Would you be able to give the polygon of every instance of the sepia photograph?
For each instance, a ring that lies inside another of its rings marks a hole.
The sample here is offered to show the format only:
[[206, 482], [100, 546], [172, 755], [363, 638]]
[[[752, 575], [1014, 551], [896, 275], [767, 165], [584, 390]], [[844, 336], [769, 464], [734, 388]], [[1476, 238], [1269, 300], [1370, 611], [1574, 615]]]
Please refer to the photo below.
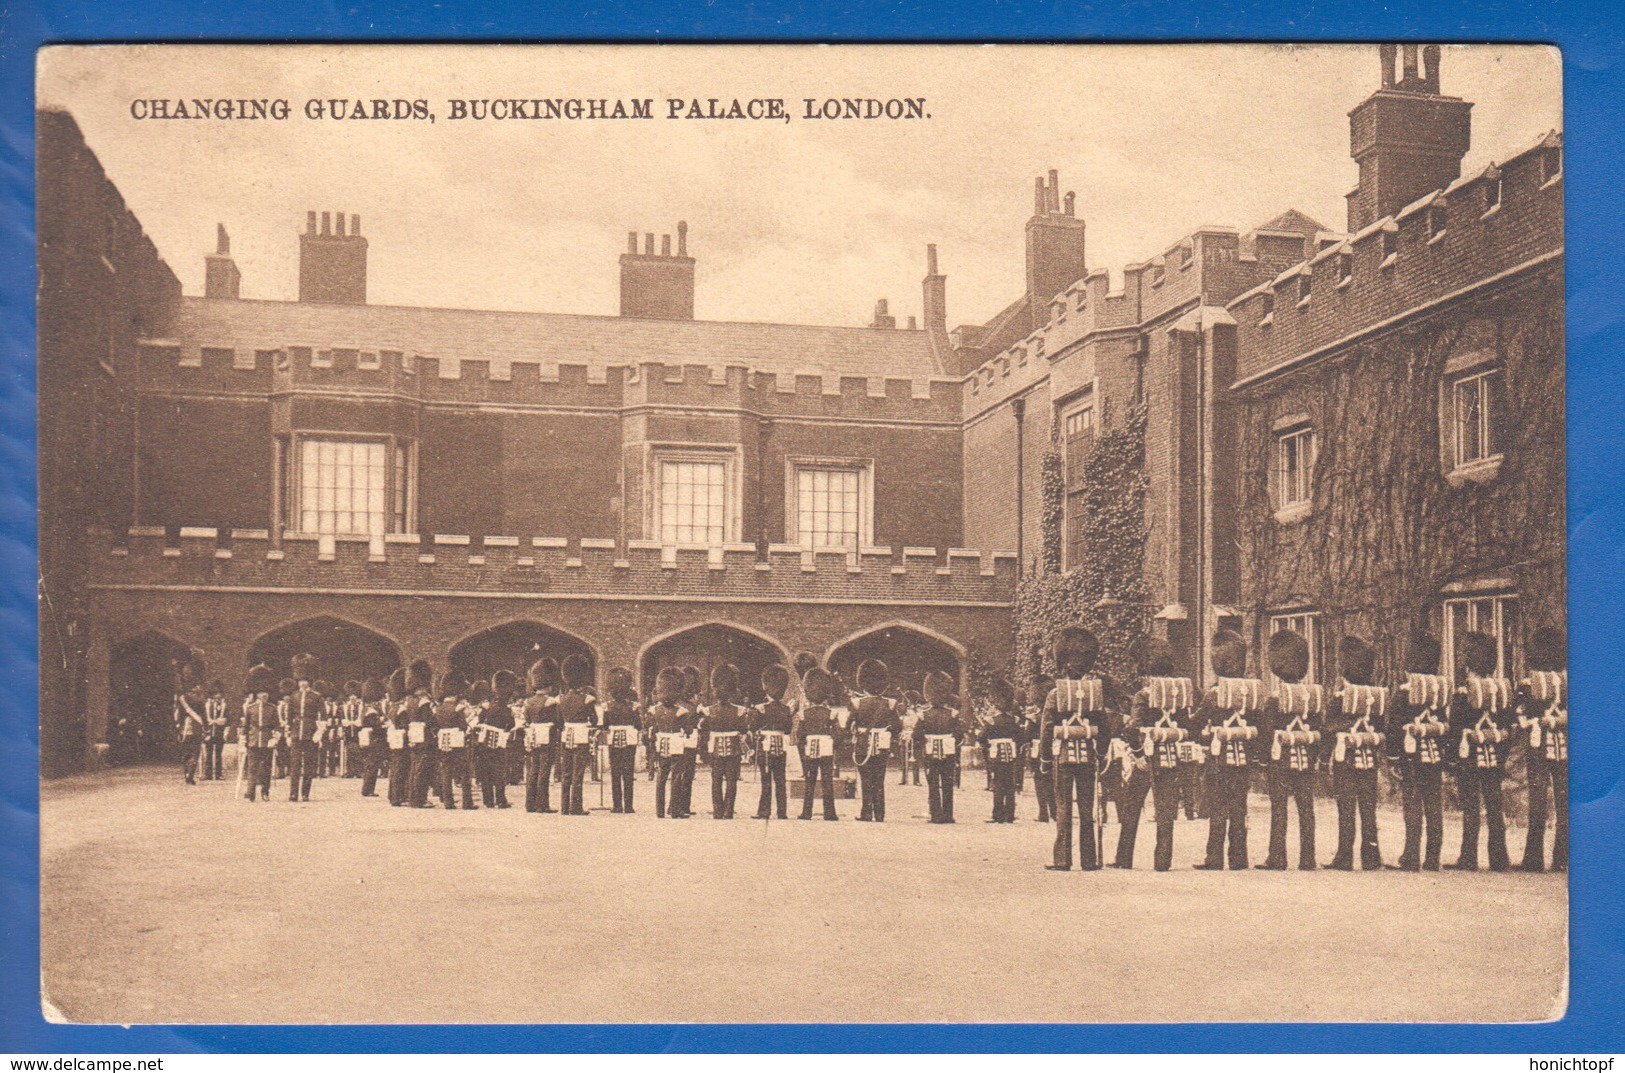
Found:
[[86, 1025], [1536, 1023], [1563, 1018], [1569, 999], [1563, 60], [1549, 45], [59, 45], [37, 53], [40, 1007], [49, 1022]]

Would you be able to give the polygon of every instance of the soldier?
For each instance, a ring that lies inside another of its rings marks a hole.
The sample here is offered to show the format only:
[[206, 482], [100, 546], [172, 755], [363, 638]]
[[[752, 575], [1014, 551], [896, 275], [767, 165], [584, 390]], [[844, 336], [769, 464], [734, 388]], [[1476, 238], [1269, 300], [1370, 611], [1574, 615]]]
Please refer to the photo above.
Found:
[[647, 725], [652, 737], [657, 768], [655, 795], [657, 819], [668, 816], [668, 791], [671, 795], [671, 817], [680, 818], [675, 786], [682, 754], [687, 740], [680, 706], [684, 696], [684, 676], [679, 668], [668, 666], [659, 671], [655, 684], [655, 703], [648, 712]]
[[563, 661], [562, 675], [566, 691], [558, 700], [556, 719], [563, 727], [561, 762], [563, 769], [561, 813], [565, 815], [580, 816], [588, 815], [583, 801], [584, 779], [591, 764], [599, 718], [597, 698], [593, 693], [593, 668], [586, 657], [574, 652]]
[[484, 807], [504, 809], [511, 807], [507, 795], [510, 744], [515, 734], [515, 718], [512, 705], [518, 682], [512, 671], [498, 670], [492, 677], [489, 702], [483, 705], [478, 715], [478, 726], [483, 739], [478, 745], [476, 753], [476, 773], [480, 786]]
[[638, 707], [632, 672], [624, 667], [615, 667], [609, 672], [608, 683], [609, 703], [604, 707], [603, 718], [608, 744], [612, 803], [612, 813], [634, 814], [635, 760], [643, 725]]
[[205, 730], [204, 747], [204, 766], [203, 779], [217, 781], [223, 779], [223, 753], [229, 721], [228, 710], [223, 683], [217, 679], [211, 683], [208, 697], [204, 703]]
[[703, 701], [704, 679], [697, 666], [689, 665], [682, 668], [683, 680], [683, 699], [679, 706], [680, 722], [686, 737], [685, 746], [676, 769], [677, 778], [673, 792], [676, 803], [675, 812], [679, 819], [693, 816], [692, 795], [698, 760], [698, 728]]
[[756, 819], [768, 820], [772, 815], [771, 808], [776, 801], [777, 819], [787, 819], [787, 797], [786, 766], [790, 736], [794, 729], [794, 711], [783, 701], [789, 691], [791, 678], [790, 671], [781, 664], [775, 663], [763, 669], [760, 680], [761, 688], [765, 698], [753, 717], [752, 730], [754, 734], [761, 789]]
[[1079, 835], [1079, 865], [1082, 870], [1099, 870], [1096, 822], [1097, 792], [1100, 752], [1113, 727], [1109, 713], [1118, 703], [1116, 688], [1104, 675], [1092, 675], [1100, 649], [1095, 634], [1080, 626], [1064, 627], [1055, 644], [1055, 661], [1060, 675], [1046, 700], [1041, 716], [1041, 751], [1053, 758], [1055, 839], [1050, 870], [1067, 871], [1072, 863], [1073, 802], [1076, 798]]
[[1218, 680], [1205, 696], [1194, 722], [1208, 747], [1209, 833], [1205, 860], [1194, 867], [1203, 870], [1222, 870], [1227, 865], [1233, 870], [1249, 869], [1247, 849], [1247, 800], [1250, 772], [1260, 763], [1260, 729], [1263, 723], [1264, 686], [1260, 680], [1246, 677], [1247, 643], [1234, 630], [1221, 629], [1213, 636], [1211, 662]]
[[360, 794], [364, 797], [375, 797], [378, 774], [387, 761], [388, 751], [385, 730], [387, 725], [384, 686], [375, 678], [369, 678], [362, 685], [360, 692], [361, 711], [356, 721], [356, 742], [353, 754], [357, 770], [362, 781]]
[[[1175, 676], [1172, 652], [1163, 640], [1142, 635], [1135, 646], [1134, 659], [1145, 684], [1132, 700], [1133, 720], [1141, 740], [1140, 750], [1147, 762], [1155, 812], [1156, 836], [1154, 867], [1157, 872], [1171, 869], [1175, 822], [1179, 812], [1185, 768], [1193, 766], [1188, 757], [1194, 755], [1192, 712], [1194, 692], [1192, 680]], [[1120, 834], [1118, 861], [1126, 867], [1132, 865], [1133, 841], [1129, 842], [1125, 862], [1123, 840]]]
[[1545, 626], [1535, 632], [1528, 645], [1529, 678], [1522, 687], [1517, 707], [1519, 724], [1527, 733], [1525, 752], [1528, 776], [1528, 832], [1521, 866], [1524, 871], [1543, 872], [1548, 788], [1555, 806], [1555, 829], [1550, 869], [1566, 872], [1568, 828], [1568, 716], [1566, 639], [1562, 632]]
[[[275, 766], [274, 777], [278, 779], [288, 777], [290, 754], [290, 745], [286, 734], [279, 734], [274, 756]], [[294, 679], [286, 677], [279, 680], [277, 698], [279, 721], [286, 723], [290, 699], [298, 686]]]
[[456, 789], [460, 784], [462, 793], [462, 809], [469, 810], [476, 808], [473, 797], [471, 751], [468, 741], [469, 707], [477, 705], [483, 681], [470, 687], [456, 671], [447, 671], [437, 679], [434, 695], [439, 702], [435, 708], [432, 735], [434, 749], [437, 793], [445, 809], [456, 809]]
[[340, 707], [340, 732], [337, 743], [338, 754], [336, 771], [344, 778], [354, 778], [360, 776], [360, 759], [358, 745], [358, 734], [366, 702], [362, 699], [363, 683], [358, 680], [347, 680], [344, 686], [345, 698]]
[[524, 786], [525, 751], [524, 743], [524, 682], [520, 675], [508, 669], [500, 669], [493, 674], [492, 685], [496, 705], [507, 713], [506, 720], [509, 732], [501, 763], [502, 792], [498, 801], [505, 801], [507, 788], [515, 785]]
[[329, 774], [332, 764], [335, 742], [339, 732], [339, 707], [335, 686], [323, 679], [317, 679], [311, 683], [312, 690], [322, 697], [321, 738], [316, 743], [315, 759], [312, 765], [314, 777], [323, 778]]
[[[1385, 746], [1392, 768], [1400, 780], [1405, 831], [1404, 846], [1397, 868], [1409, 871], [1439, 871], [1442, 842], [1442, 777], [1453, 687], [1450, 679], [1439, 674], [1441, 647], [1431, 635], [1419, 634], [1411, 640], [1406, 656], [1406, 681], [1396, 689]], [[1422, 854], [1424, 825], [1426, 829], [1426, 858]]]
[[[1154, 751], [1145, 749], [1147, 743], [1142, 719], [1147, 713], [1130, 699], [1125, 713], [1117, 720], [1107, 746], [1106, 760], [1101, 770], [1100, 781], [1104, 788], [1110, 788], [1109, 800], [1115, 800], [1119, 829], [1116, 851], [1110, 866], [1119, 869], [1132, 869], [1139, 827], [1146, 799], [1151, 789], [1150, 760]], [[1104, 832], [1102, 828], [1101, 850], [1104, 855]]]
[[1016, 783], [1019, 761], [1025, 750], [1026, 732], [1018, 711], [1014, 691], [1008, 681], [1000, 677], [991, 684], [990, 697], [994, 710], [991, 719], [981, 727], [981, 741], [988, 769], [992, 776], [993, 800], [991, 823], [1015, 823]]
[[404, 668], [396, 668], [387, 680], [385, 705], [382, 712], [385, 725], [385, 738], [388, 754], [388, 802], [393, 807], [401, 807], [408, 803], [411, 756], [408, 747], [409, 725], [413, 719], [416, 706], [416, 698], [408, 687], [408, 671]]
[[1338, 851], [1329, 867], [1345, 871], [1353, 868], [1356, 821], [1358, 817], [1361, 868], [1380, 871], [1382, 865], [1377, 825], [1378, 763], [1386, 735], [1387, 689], [1373, 685], [1376, 666], [1376, 650], [1362, 638], [1349, 634], [1339, 644], [1339, 666], [1343, 681], [1329, 708], [1327, 723], [1333, 736], [1332, 767], [1334, 793], [1337, 799], [1339, 835]]
[[857, 697], [849, 723], [855, 729], [853, 757], [860, 778], [862, 803], [858, 820], [862, 822], [885, 822], [885, 786], [889, 757], [902, 732], [902, 722], [897, 712], [898, 704], [885, 695], [891, 687], [890, 670], [881, 660], [867, 659], [860, 663], [856, 673]]
[[1325, 716], [1323, 693], [1318, 685], [1302, 683], [1309, 670], [1310, 652], [1306, 639], [1294, 630], [1277, 630], [1269, 639], [1268, 660], [1279, 685], [1265, 703], [1261, 732], [1270, 741], [1267, 771], [1271, 816], [1268, 857], [1260, 867], [1267, 870], [1286, 870], [1289, 803], [1296, 804], [1299, 840], [1298, 869], [1311, 870], [1316, 868], [1314, 792], [1315, 765]]
[[800, 820], [813, 819], [813, 803], [818, 784], [822, 781], [823, 819], [832, 822], [837, 821], [833, 781], [834, 755], [840, 736], [840, 727], [827, 704], [837, 691], [832, 675], [815, 666], [808, 669], [802, 683], [804, 706], [796, 736], [797, 746], [801, 756], [804, 783], [803, 806]]
[[195, 786], [200, 758], [203, 754], [207, 725], [205, 713], [205, 696], [200, 678], [203, 671], [195, 664], [186, 664], [180, 671], [179, 689], [175, 702], [176, 730], [183, 761], [183, 777], [186, 784]]
[[328, 729], [328, 712], [326, 698], [315, 689], [313, 684], [319, 671], [319, 660], [306, 652], [292, 659], [292, 676], [296, 686], [286, 700], [283, 728], [289, 750], [289, 802], [308, 802], [310, 789], [319, 765], [322, 746]]
[[556, 811], [550, 806], [550, 787], [554, 757], [561, 723], [557, 718], [559, 671], [556, 661], [549, 657], [543, 657], [532, 664], [527, 672], [527, 684], [531, 693], [524, 706], [526, 762], [525, 775], [525, 805], [527, 812], [546, 814]]
[[1045, 751], [1041, 735], [1042, 713], [1044, 704], [1054, 686], [1054, 679], [1041, 673], [1031, 678], [1024, 693], [1023, 717], [1026, 740], [1026, 754], [1031, 771], [1035, 796], [1038, 806], [1037, 822], [1050, 823], [1054, 799], [1054, 784], [1053, 757]]
[[263, 664], [257, 664], [248, 673], [240, 739], [245, 750], [244, 761], [247, 788], [246, 796], [249, 801], [268, 800], [270, 795], [272, 755], [280, 735], [280, 723], [273, 697], [276, 687], [274, 672]]
[[917, 752], [923, 757], [928, 793], [929, 823], [950, 824], [954, 822], [953, 804], [958, 751], [963, 742], [963, 725], [948, 704], [953, 694], [953, 681], [946, 673], [933, 671], [926, 674], [923, 684], [924, 709], [914, 727], [913, 735]]
[[1492, 872], [1509, 869], [1503, 806], [1503, 785], [1513, 711], [1510, 684], [1496, 674], [1498, 665], [1496, 640], [1477, 631], [1465, 634], [1462, 647], [1466, 682], [1457, 689], [1450, 720], [1457, 742], [1457, 790], [1463, 813], [1462, 844], [1458, 861], [1448, 867], [1455, 870], [1477, 871], [1480, 827], [1480, 802], [1488, 825], [1488, 863]]
[[901, 728], [902, 744], [899, 750], [900, 764], [900, 785], [921, 785], [922, 762], [915, 742], [914, 730], [925, 707], [923, 695], [915, 690], [904, 691], [901, 706]]
[[731, 663], [721, 663], [713, 668], [711, 679], [712, 704], [705, 710], [699, 727], [701, 748], [708, 758], [711, 769], [712, 813], [714, 819], [733, 819], [745, 734], [749, 726], [745, 710], [738, 704], [739, 669]]
[[437, 721], [435, 699], [431, 694], [433, 671], [427, 660], [415, 659], [408, 667], [407, 686], [411, 693], [407, 703], [406, 745], [410, 758], [408, 801], [413, 808], [429, 808], [428, 795], [435, 778], [437, 744], [433, 731]]

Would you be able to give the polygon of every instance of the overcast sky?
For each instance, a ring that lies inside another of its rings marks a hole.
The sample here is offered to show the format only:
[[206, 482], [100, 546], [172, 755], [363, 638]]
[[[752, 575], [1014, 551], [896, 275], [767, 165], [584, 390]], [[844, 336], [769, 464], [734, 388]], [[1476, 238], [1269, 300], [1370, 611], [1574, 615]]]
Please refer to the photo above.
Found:
[[[309, 209], [359, 213], [370, 241], [369, 300], [375, 303], [608, 314], [617, 312], [618, 264], [628, 230], [669, 232], [684, 218], [698, 265], [696, 314], [703, 319], [865, 324], [879, 296], [902, 318], [919, 312], [925, 243], [936, 242], [948, 281], [949, 325], [986, 320], [1022, 290], [1024, 221], [1031, 212], [1033, 178], [1054, 167], [1087, 223], [1088, 262], [1119, 277], [1122, 264], [1147, 259], [1203, 223], [1249, 228], [1292, 206], [1339, 230], [1356, 170], [1348, 155], [1348, 112], [1379, 84], [1375, 46], [433, 47], [140, 46], [62, 48], [41, 53], [39, 101], [74, 113], [88, 141], [188, 293], [198, 293], [218, 221], [229, 228], [246, 298], [293, 299], [297, 286], [297, 237]], [[798, 117], [804, 97], [926, 97], [930, 120], [908, 122], [447, 122], [452, 97], [655, 97], [658, 114], [666, 97], [785, 98]], [[1559, 55], [1546, 47], [1446, 48], [1442, 90], [1475, 102], [1468, 171], [1511, 155], [1561, 123]], [[287, 97], [296, 116], [284, 122], [135, 122], [132, 98]], [[437, 122], [307, 121], [301, 110], [307, 97], [426, 98]]]

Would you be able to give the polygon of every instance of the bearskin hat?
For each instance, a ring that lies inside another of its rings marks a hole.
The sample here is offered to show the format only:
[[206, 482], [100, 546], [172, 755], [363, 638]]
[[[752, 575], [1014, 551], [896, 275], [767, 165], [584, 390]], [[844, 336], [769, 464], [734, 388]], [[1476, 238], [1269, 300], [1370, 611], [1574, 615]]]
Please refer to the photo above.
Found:
[[345, 696], [359, 696], [362, 688], [362, 683], [358, 680], [351, 679], [345, 682], [343, 688]]
[[360, 699], [365, 703], [374, 704], [384, 699], [385, 692], [383, 684], [376, 678], [369, 678], [361, 686], [359, 692]]
[[1086, 674], [1094, 667], [1099, 651], [1099, 641], [1091, 631], [1081, 626], [1068, 626], [1061, 630], [1055, 642], [1054, 651], [1057, 669], [1067, 674], [1070, 667], [1073, 673]]
[[314, 682], [320, 673], [320, 662], [317, 657], [309, 653], [302, 653], [293, 657], [291, 662], [292, 676], [296, 681]]
[[1014, 689], [1009, 681], [1001, 677], [993, 680], [989, 687], [989, 697], [993, 704], [1001, 711], [1010, 711], [1015, 705], [1015, 693]]
[[719, 702], [731, 701], [735, 696], [740, 686], [740, 672], [738, 667], [731, 663], [724, 662], [715, 666], [712, 671], [710, 679], [710, 687], [713, 698]]
[[924, 704], [924, 697], [920, 692], [913, 690], [909, 690], [904, 693], [905, 704], [910, 708], [918, 708]]
[[656, 677], [655, 692], [657, 703], [671, 705], [682, 699], [684, 694], [684, 676], [681, 669], [673, 666], [668, 666], [660, 669]]
[[273, 694], [277, 688], [277, 682], [271, 668], [262, 663], [251, 667], [248, 672], [244, 691], [249, 694]]
[[225, 688], [221, 679], [215, 679], [210, 682], [209, 691], [211, 695], [215, 695], [224, 694]]
[[291, 678], [281, 678], [277, 684], [277, 691], [280, 696], [288, 696], [294, 693], [297, 688], [297, 682]]
[[420, 658], [412, 660], [407, 668], [405, 686], [408, 693], [429, 689], [432, 683], [433, 677], [432, 667], [428, 661]]
[[1567, 666], [1566, 637], [1562, 631], [1549, 627], [1541, 627], [1533, 635], [1528, 643], [1526, 656], [1530, 669], [1536, 671], [1551, 672], [1564, 671]]
[[1470, 673], [1480, 676], [1493, 675], [1497, 668], [1497, 645], [1493, 637], [1481, 632], [1474, 631], [1466, 634], [1463, 640], [1462, 655], [1464, 665]]
[[466, 681], [461, 674], [453, 670], [447, 670], [436, 678], [432, 692], [435, 698], [444, 699], [450, 699], [459, 696], [466, 687]]
[[1054, 680], [1050, 676], [1041, 673], [1036, 675], [1030, 680], [1026, 692], [1025, 700], [1027, 704], [1035, 706], [1042, 706], [1054, 688]]
[[952, 697], [954, 692], [954, 682], [950, 676], [940, 671], [932, 671], [925, 676], [923, 687], [924, 699], [930, 704], [936, 706], [946, 706]]
[[1410, 641], [1405, 660], [1405, 670], [1410, 673], [1433, 675], [1439, 674], [1442, 655], [1440, 643], [1430, 634], [1425, 632], [1414, 635]]
[[498, 700], [506, 702], [516, 696], [521, 684], [519, 678], [513, 671], [506, 669], [499, 669], [491, 677], [491, 689]]
[[1375, 648], [1363, 638], [1353, 634], [1344, 636], [1339, 643], [1338, 654], [1339, 670], [1343, 679], [1354, 685], [1373, 685], [1376, 677], [1377, 652]]
[[1141, 634], [1131, 645], [1130, 656], [1139, 673], [1146, 676], [1165, 677], [1173, 676], [1175, 672], [1172, 650], [1164, 639], [1149, 634]]
[[890, 670], [884, 662], [877, 659], [865, 659], [858, 666], [856, 680], [857, 688], [863, 692], [876, 695], [884, 694], [890, 686]]
[[403, 699], [408, 693], [407, 682], [407, 671], [403, 668], [396, 668], [389, 676], [386, 682], [386, 691], [389, 698], [395, 700]]
[[1218, 630], [1212, 637], [1212, 664], [1215, 674], [1221, 677], [1236, 678], [1246, 677], [1247, 653], [1247, 644], [1240, 634], [1231, 629], [1226, 628]]
[[583, 692], [593, 686], [593, 668], [588, 658], [578, 653], [572, 653], [562, 662], [561, 675], [566, 688]]
[[536, 693], [556, 689], [560, 680], [559, 666], [555, 660], [550, 657], [544, 657], [532, 663], [527, 672], [527, 686], [531, 693]]
[[798, 678], [804, 678], [807, 670], [820, 666], [820, 662], [814, 654], [802, 650], [793, 657], [792, 666]]
[[788, 668], [781, 664], [775, 663], [763, 668], [760, 677], [760, 682], [763, 693], [771, 700], [782, 701], [789, 689], [791, 676]]
[[803, 698], [810, 705], [825, 705], [829, 698], [831, 684], [828, 674], [815, 665], [809, 668], [803, 676], [801, 684]]
[[318, 680], [311, 683], [311, 687], [313, 691], [324, 697], [331, 697], [335, 696], [332, 685], [324, 680]]
[[194, 659], [184, 664], [180, 669], [180, 682], [183, 690], [189, 690], [201, 688], [204, 682], [206, 671], [202, 662]]
[[634, 687], [634, 676], [629, 668], [618, 666], [611, 669], [608, 676], [608, 693], [614, 700], [625, 701], [631, 700], [635, 696]]
[[473, 682], [464, 692], [464, 699], [473, 704], [485, 703], [491, 700], [492, 692], [489, 684], [483, 678]]
[[680, 669], [683, 676], [683, 696], [687, 699], [699, 699], [703, 693], [705, 684], [703, 675], [699, 668], [693, 665], [686, 665]]
[[1310, 661], [1310, 651], [1307, 641], [1302, 634], [1290, 629], [1281, 629], [1273, 633], [1269, 639], [1267, 653], [1270, 669], [1277, 678], [1286, 683], [1298, 683], [1308, 674]]

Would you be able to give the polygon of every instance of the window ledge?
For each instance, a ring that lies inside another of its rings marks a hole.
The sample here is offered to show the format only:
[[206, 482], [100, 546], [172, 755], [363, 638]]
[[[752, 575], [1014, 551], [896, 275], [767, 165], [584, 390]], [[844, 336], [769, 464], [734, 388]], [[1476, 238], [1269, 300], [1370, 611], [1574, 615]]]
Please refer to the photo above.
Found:
[[1397, 259], [1397, 252], [1386, 256], [1379, 266], [1379, 270], [1391, 270]]
[[1478, 484], [1488, 483], [1496, 479], [1504, 461], [1504, 456], [1496, 455], [1491, 457], [1477, 460], [1459, 465], [1446, 474], [1447, 481], [1453, 487], [1460, 488], [1469, 483]]
[[1485, 210], [1480, 217], [1480, 221], [1485, 220], [1499, 214], [1501, 210], [1501, 202], [1497, 202]]
[[1311, 303], [1311, 295], [1305, 295], [1296, 302], [1295, 307], [1300, 310], [1306, 309]]
[[1339, 291], [1347, 289], [1353, 282], [1353, 276], [1351, 275], [1339, 279], [1336, 285], [1336, 287]]
[[1289, 525], [1301, 522], [1308, 518], [1312, 512], [1312, 505], [1308, 502], [1301, 502], [1282, 507], [1275, 511], [1273, 517], [1275, 522], [1280, 525]]
[[1560, 170], [1540, 185], [1538, 189], [1544, 190], [1562, 181], [1563, 176], [1563, 172]]
[[1448, 233], [1448, 229], [1438, 231], [1428, 238], [1427, 244], [1431, 246], [1436, 244], [1443, 240]]
[[1274, 323], [1273, 313], [1267, 314], [1260, 320], [1259, 325], [1261, 327], [1267, 327]]

